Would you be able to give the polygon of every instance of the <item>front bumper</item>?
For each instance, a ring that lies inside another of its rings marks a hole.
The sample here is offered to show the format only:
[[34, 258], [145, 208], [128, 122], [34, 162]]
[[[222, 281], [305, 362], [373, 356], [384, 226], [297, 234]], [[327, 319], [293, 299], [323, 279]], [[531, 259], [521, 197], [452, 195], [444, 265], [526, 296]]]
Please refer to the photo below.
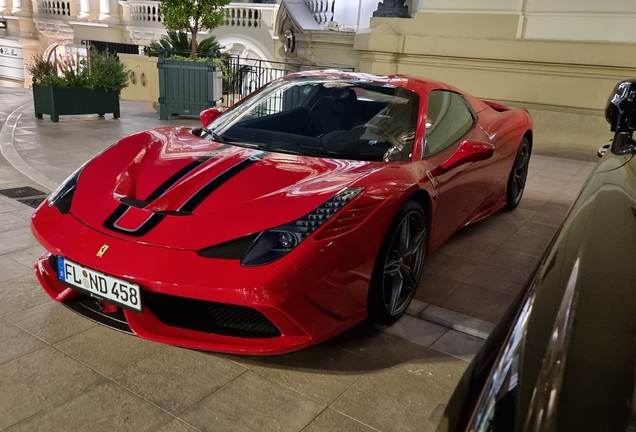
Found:
[[[242, 267], [238, 261], [202, 258], [193, 251], [156, 247], [105, 235], [86, 226], [71, 215], [62, 215], [56, 210], [41, 207], [32, 220], [32, 230], [36, 238], [49, 252], [38, 259], [35, 268], [37, 277], [45, 290], [54, 300], [63, 302], [84, 300], [81, 293], [61, 284], [49, 258], [51, 254], [65, 257], [92, 269], [138, 284], [142, 290], [142, 313], [122, 310], [126, 322], [132, 332], [145, 339], [191, 348], [239, 354], [281, 354], [304, 348], [324, 341], [360, 323], [366, 316], [366, 293], [372, 260], [362, 259], [355, 278], [349, 271], [346, 279], [336, 277], [344, 271], [320, 258], [308, 242], [304, 250], [294, 250], [297, 262], [285, 258], [268, 266], [256, 267]], [[264, 337], [248, 337], [214, 333], [210, 328], [200, 331], [165, 317], [171, 313], [164, 300], [161, 314], [152, 303], [153, 296], [172, 296], [180, 301], [174, 301], [175, 313], [188, 314], [181, 301], [197, 301], [248, 308], [261, 314], [279, 331], [279, 335]], [[339, 262], [345, 256], [351, 256], [350, 243], [341, 251], [329, 250], [330, 261]], [[298, 262], [309, 259], [315, 263], [309, 270], [299, 271]], [[83, 308], [72, 308], [77, 312], [99, 322], [92, 313], [83, 313]], [[109, 245], [108, 252], [99, 258], [97, 253], [105, 243]]]

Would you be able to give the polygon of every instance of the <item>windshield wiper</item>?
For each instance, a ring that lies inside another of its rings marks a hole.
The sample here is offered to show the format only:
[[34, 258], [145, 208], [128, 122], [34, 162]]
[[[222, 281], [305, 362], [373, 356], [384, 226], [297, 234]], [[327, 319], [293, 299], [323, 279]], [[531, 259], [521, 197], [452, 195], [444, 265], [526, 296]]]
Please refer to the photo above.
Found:
[[229, 142], [222, 137], [214, 130], [209, 129], [203, 126], [202, 130], [210, 136], [216, 141], [222, 143], [227, 143]]
[[299, 151], [285, 148], [276, 147], [270, 144], [259, 143], [257, 144], [253, 144], [256, 149], [267, 151], [284, 153], [301, 156], [320, 157], [325, 157], [324, 155], [311, 152], [304, 151], [305, 147], [300, 147]]

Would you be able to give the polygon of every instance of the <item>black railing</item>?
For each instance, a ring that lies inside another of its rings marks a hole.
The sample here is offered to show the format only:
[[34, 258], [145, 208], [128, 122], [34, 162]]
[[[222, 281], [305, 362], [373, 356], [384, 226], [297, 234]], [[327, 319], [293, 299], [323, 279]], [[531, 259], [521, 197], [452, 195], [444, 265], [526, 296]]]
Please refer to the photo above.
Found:
[[337, 69], [346, 72], [353, 72], [355, 68], [344, 66], [332, 66], [304, 65], [300, 67], [280, 62], [243, 58], [231, 55], [222, 57], [224, 65], [223, 76], [223, 105], [227, 107], [231, 106], [257, 89], [268, 83], [285, 75], [303, 70], [330, 69]]
[[90, 51], [92, 45], [98, 52], [102, 53], [107, 51], [112, 54], [139, 54], [140, 46], [135, 44], [115, 43], [103, 41], [86, 40], [82, 40], [82, 42], [86, 47], [87, 51]]
[[223, 72], [224, 77], [223, 84], [223, 94], [224, 106], [228, 107], [231, 106], [239, 100], [271, 81], [293, 72], [285, 63], [263, 61], [263, 60], [241, 58], [237, 56], [231, 56], [224, 57], [224, 62], [225, 66]]

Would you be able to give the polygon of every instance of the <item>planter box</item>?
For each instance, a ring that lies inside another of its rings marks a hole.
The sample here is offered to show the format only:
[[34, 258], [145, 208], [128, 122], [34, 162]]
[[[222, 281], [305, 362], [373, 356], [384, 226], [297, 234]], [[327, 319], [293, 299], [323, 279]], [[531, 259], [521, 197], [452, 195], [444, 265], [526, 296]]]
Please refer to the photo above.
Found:
[[53, 122], [59, 121], [59, 115], [95, 114], [102, 115], [112, 112], [115, 119], [120, 117], [119, 92], [108, 92], [102, 89], [90, 89], [83, 87], [60, 87], [37, 84], [33, 84], [33, 94], [36, 118], [42, 119], [44, 114], [48, 114]]
[[200, 112], [208, 108], [219, 106], [222, 98], [222, 72], [213, 64], [212, 60], [205, 62], [200, 62], [173, 60], [160, 57], [157, 63], [159, 75], [159, 93], [160, 119], [167, 120], [169, 116], [174, 114], [198, 116]]

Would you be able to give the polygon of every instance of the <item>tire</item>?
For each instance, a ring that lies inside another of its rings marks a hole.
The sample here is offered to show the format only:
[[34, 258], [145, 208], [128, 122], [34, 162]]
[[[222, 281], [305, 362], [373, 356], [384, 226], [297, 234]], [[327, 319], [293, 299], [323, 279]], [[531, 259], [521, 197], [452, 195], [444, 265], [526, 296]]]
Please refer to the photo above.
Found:
[[370, 284], [367, 304], [370, 322], [377, 324], [391, 324], [403, 315], [412, 300], [422, 275], [422, 267], [424, 262], [426, 246], [426, 218], [421, 205], [414, 201], [407, 201], [399, 210], [389, 226], [382, 242], [374, 267]]
[[510, 211], [514, 210], [519, 204], [523, 195], [527, 178], [528, 169], [531, 152], [530, 145], [528, 139], [524, 137], [519, 146], [507, 184], [505, 210]]

